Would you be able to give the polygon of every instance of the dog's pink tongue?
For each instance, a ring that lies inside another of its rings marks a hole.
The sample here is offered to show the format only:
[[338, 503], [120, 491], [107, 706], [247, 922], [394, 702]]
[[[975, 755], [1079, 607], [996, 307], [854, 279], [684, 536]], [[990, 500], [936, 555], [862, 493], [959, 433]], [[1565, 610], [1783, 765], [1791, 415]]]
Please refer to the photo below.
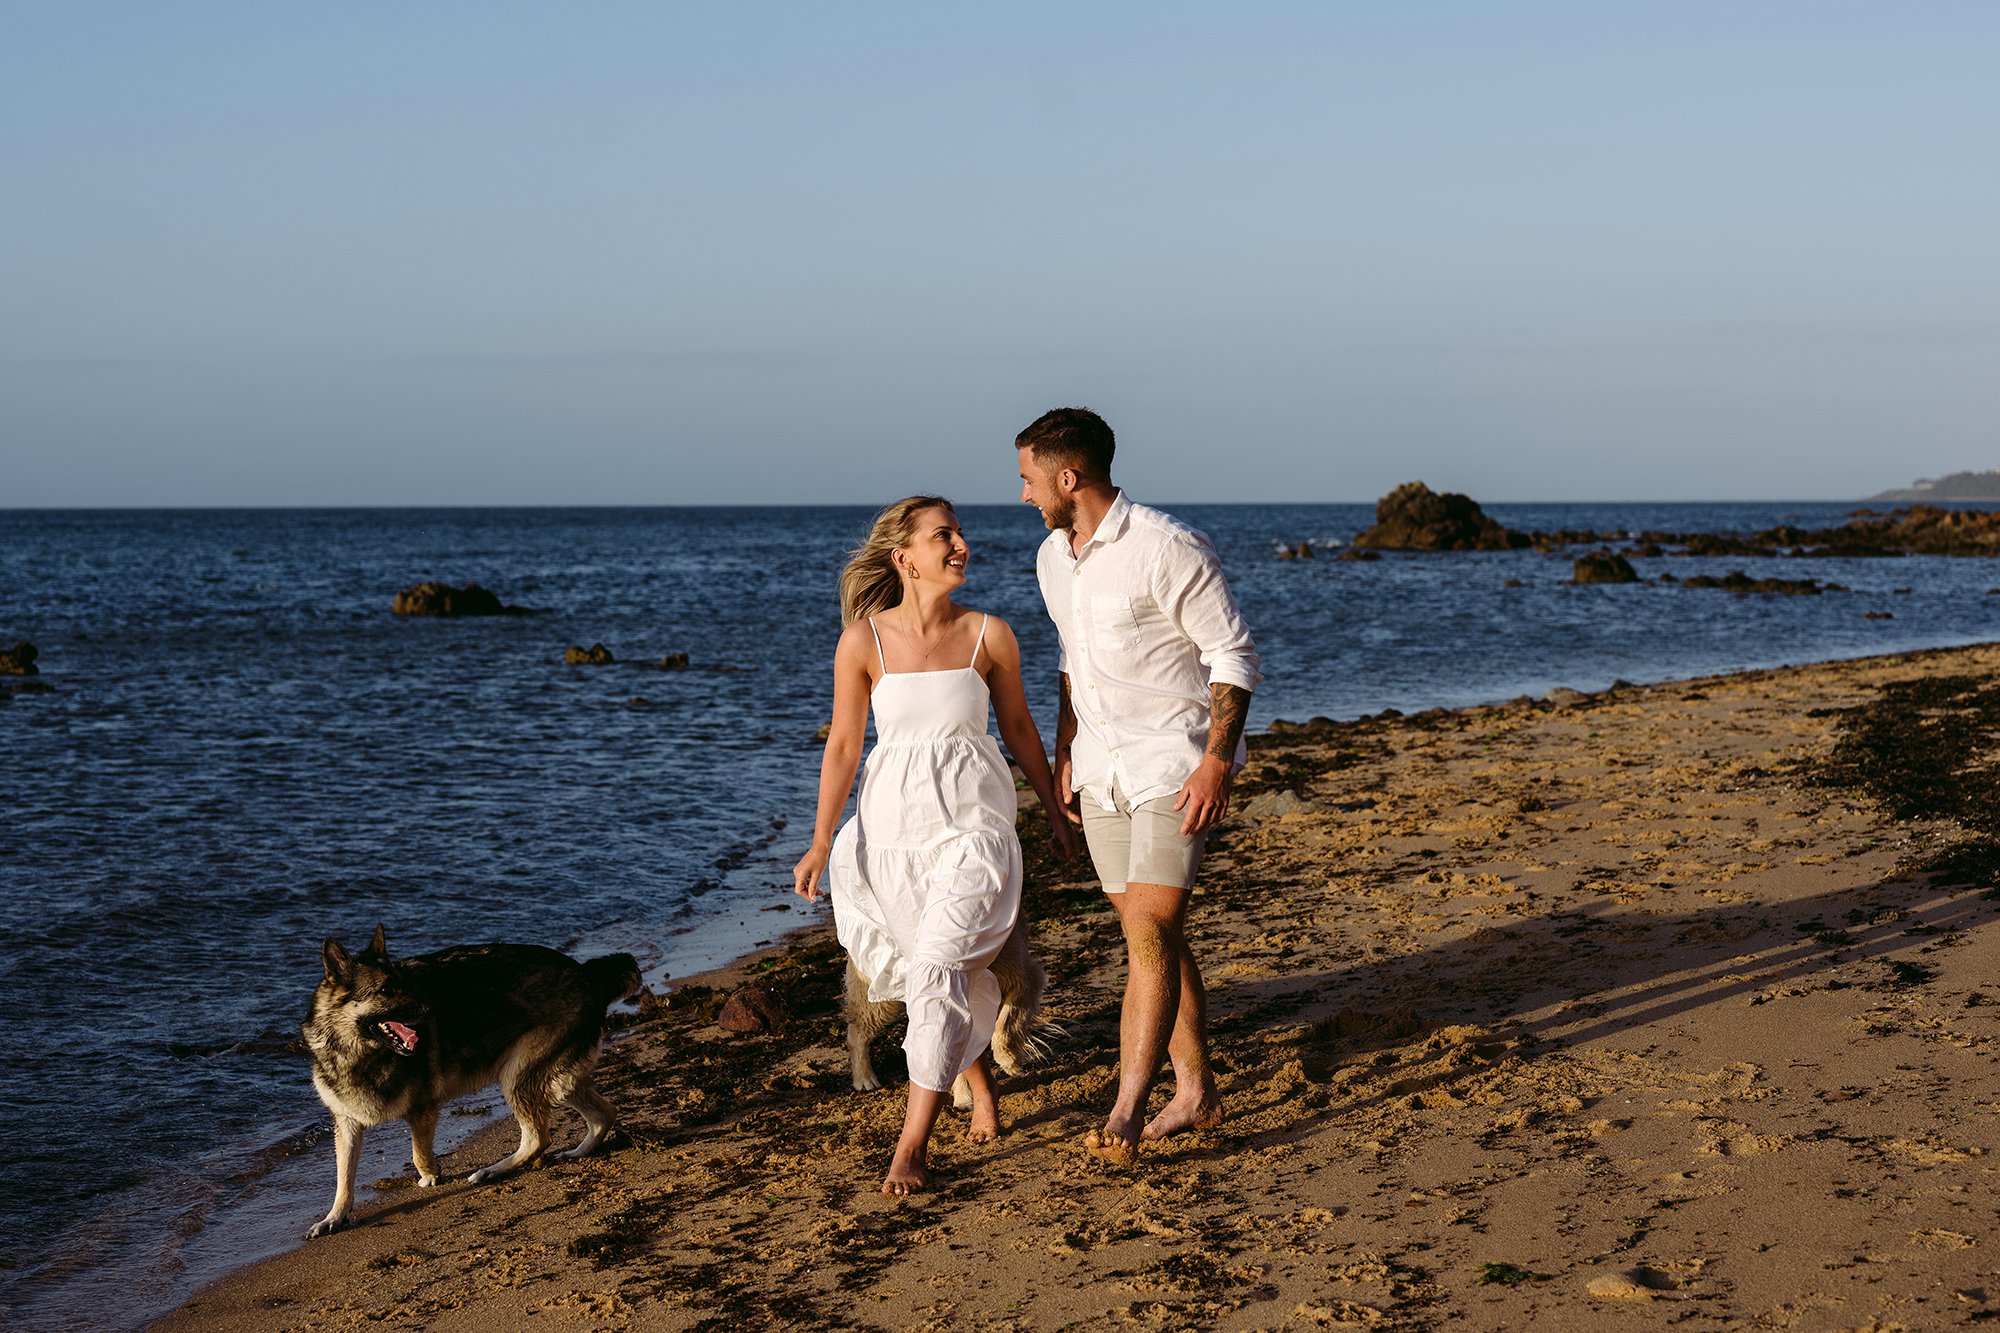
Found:
[[418, 1043], [418, 1035], [415, 1030], [405, 1025], [393, 1021], [383, 1022], [383, 1027], [391, 1032], [409, 1049], [413, 1051]]

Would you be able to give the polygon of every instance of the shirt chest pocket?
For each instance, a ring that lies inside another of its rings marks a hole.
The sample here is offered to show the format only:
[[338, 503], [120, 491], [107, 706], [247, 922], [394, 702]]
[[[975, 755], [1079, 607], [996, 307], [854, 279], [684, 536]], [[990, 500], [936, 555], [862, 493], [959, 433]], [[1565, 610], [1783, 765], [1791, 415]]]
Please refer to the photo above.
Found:
[[1138, 652], [1141, 640], [1140, 625], [1143, 601], [1129, 596], [1091, 595], [1090, 602], [1092, 645], [1099, 651], [1119, 657], [1130, 657]]

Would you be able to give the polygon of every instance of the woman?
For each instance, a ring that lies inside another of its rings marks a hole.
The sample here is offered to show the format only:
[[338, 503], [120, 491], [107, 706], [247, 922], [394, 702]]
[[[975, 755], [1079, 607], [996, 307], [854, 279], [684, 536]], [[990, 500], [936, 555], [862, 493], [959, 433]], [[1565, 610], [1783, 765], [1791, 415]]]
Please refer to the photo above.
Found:
[[[927, 1144], [947, 1090], [962, 1072], [973, 1091], [970, 1140], [989, 1141], [1000, 1132], [995, 1086], [986, 1049], [1001, 1005], [998, 985], [987, 969], [1015, 925], [1022, 875], [1014, 788], [1006, 762], [986, 727], [989, 703], [1009, 750], [1043, 805], [1059, 856], [1074, 857], [1074, 837], [1060, 811], [1042, 742], [1025, 702], [1017, 640], [1005, 621], [953, 603], [970, 553], [951, 504], [938, 496], [913, 496], [884, 509], [840, 576], [844, 631], [836, 649], [833, 717], [823, 759], [813, 843], [795, 867], [795, 892], [816, 901], [829, 868], [838, 938], [871, 983], [871, 1000], [902, 1000], [908, 1015], [909, 1102], [882, 1192], [904, 1195], [927, 1185]], [[870, 705], [878, 731], [852, 821], [833, 836], [859, 763]]]

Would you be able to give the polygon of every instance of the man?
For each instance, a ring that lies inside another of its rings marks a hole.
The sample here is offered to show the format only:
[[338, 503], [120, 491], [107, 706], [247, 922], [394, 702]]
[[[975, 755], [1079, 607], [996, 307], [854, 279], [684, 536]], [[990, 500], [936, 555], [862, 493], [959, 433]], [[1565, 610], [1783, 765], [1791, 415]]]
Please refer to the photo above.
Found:
[[[1224, 1115], [1207, 1054], [1205, 989], [1185, 937], [1186, 912], [1206, 833], [1227, 812], [1231, 780], [1244, 761], [1243, 729], [1249, 698], [1260, 679], [1258, 657], [1208, 537], [1162, 512], [1132, 503], [1110, 479], [1115, 437], [1105, 420], [1085, 408], [1061, 408], [1044, 414], [1016, 438], [1024, 501], [1039, 508], [1051, 533], [1038, 553], [1038, 582], [1062, 646], [1055, 776], [1058, 795], [1081, 824], [1103, 888], [1118, 911], [1128, 949], [1128, 976], [1121, 1021], [1119, 1091], [1103, 1129], [1086, 1136], [1085, 1147], [1115, 1162], [1134, 1161], [1140, 1141], [1219, 1123]], [[1147, 1098], [1164, 1054], [1171, 1061], [1175, 1087], [1166, 1107], [1146, 1121]]]

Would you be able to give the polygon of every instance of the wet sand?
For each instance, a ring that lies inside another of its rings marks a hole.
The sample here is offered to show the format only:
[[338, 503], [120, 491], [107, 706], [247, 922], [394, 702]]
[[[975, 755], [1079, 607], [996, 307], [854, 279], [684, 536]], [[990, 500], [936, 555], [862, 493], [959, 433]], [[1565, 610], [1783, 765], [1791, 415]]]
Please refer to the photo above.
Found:
[[[882, 1092], [850, 1092], [837, 1012], [840, 958], [827, 930], [814, 929], [650, 1008], [609, 1047], [599, 1080], [631, 1132], [616, 1152], [483, 1187], [385, 1181], [354, 1228], [232, 1275], [156, 1326], [165, 1329], [1189, 1328], [1939, 1328], [2000, 1319], [2000, 1238], [1992, 1187], [2000, 1131], [1999, 801], [1988, 765], [2000, 739], [2000, 646], [1978, 646], [1259, 736], [1230, 823], [1210, 852], [1191, 928], [1207, 977], [1226, 1124], [1169, 1141], [1121, 1171], [1076, 1146], [1110, 1102], [1123, 965], [1113, 916], [1030, 836], [1030, 901], [1058, 1034], [1047, 1062], [1002, 1084], [1003, 1139], [970, 1146], [958, 1112], [940, 1122], [932, 1192], [898, 1201], [875, 1192], [902, 1114], [901, 1053], [881, 1041]], [[747, 980], [769, 988], [793, 1014], [784, 1033], [733, 1037], [712, 1024], [724, 995]], [[511, 1147], [512, 1122], [486, 1130], [446, 1164], [461, 1175]]]

